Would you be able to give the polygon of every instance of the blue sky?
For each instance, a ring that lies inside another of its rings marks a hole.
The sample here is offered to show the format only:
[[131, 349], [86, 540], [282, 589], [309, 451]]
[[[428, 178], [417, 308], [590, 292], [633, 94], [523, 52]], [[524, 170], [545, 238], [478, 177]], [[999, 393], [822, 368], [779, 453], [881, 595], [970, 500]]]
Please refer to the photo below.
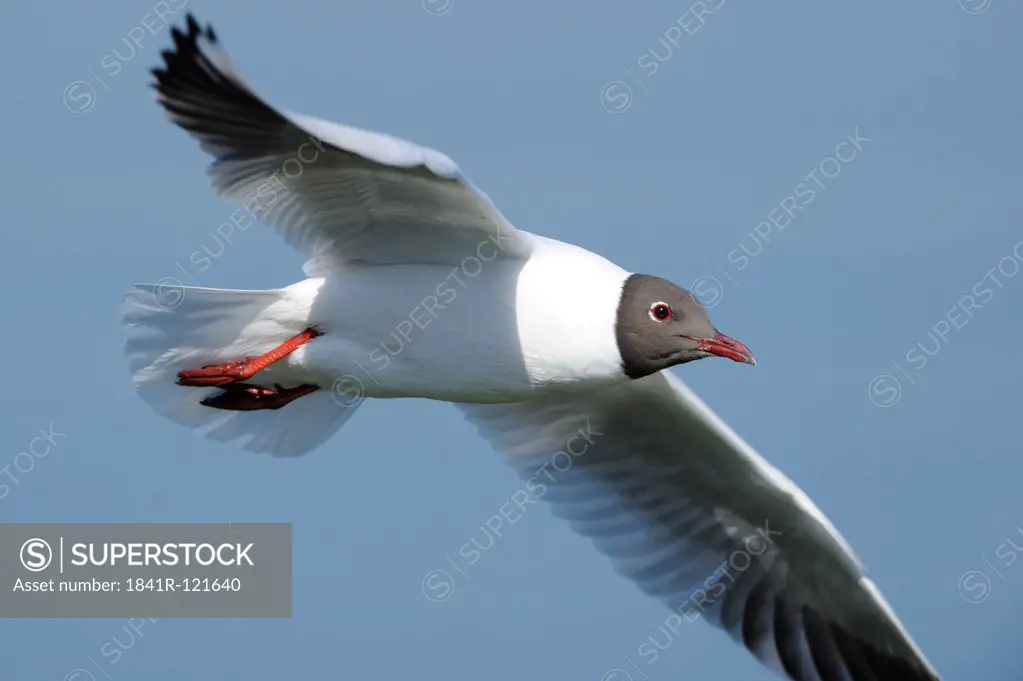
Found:
[[[235, 61], [258, 90], [286, 108], [396, 134], [447, 152], [524, 229], [580, 244], [632, 270], [663, 276], [701, 292], [717, 326], [755, 350], [757, 368], [710, 359], [677, 370], [746, 440], [800, 484], [840, 528], [931, 660], [948, 679], [1016, 679], [1023, 657], [1017, 638], [1023, 619], [1023, 564], [1006, 540], [1023, 547], [1023, 472], [1018, 443], [1023, 249], [1019, 5], [1003, 0], [758, 4], [728, 1], [619, 3], [430, 1], [314, 3], [166, 0], [156, 9], [180, 21], [186, 8], [213, 22]], [[44, 0], [7, 6], [0, 55], [6, 65], [7, 104], [0, 113], [6, 214], [0, 261], [8, 397], [0, 424], [0, 465], [15, 476], [0, 503], [5, 521], [289, 521], [294, 523], [294, 618], [274, 621], [159, 620], [129, 638], [123, 620], [3, 620], [4, 679], [60, 680], [80, 666], [102, 679], [343, 678], [556, 679], [651, 679], [772, 678], [724, 636], [698, 622], [678, 628], [653, 663], [636, 652], [654, 636], [664, 647], [668, 611], [613, 574], [607, 561], [537, 505], [460, 573], [448, 562], [467, 541], [490, 542], [482, 527], [522, 484], [447, 404], [407, 401], [369, 403], [328, 445], [298, 461], [273, 461], [211, 443], [153, 414], [133, 392], [122, 356], [117, 302], [130, 283], [174, 277], [216, 287], [270, 288], [300, 279], [301, 258], [265, 228], [249, 227], [200, 272], [191, 254], [222, 249], [213, 235], [234, 208], [213, 197], [202, 172], [207, 159], [183, 133], [165, 122], [145, 83], [170, 35], [150, 0], [55, 4]], [[448, 570], [455, 582], [443, 603], [424, 598], [423, 578], [433, 570]], [[46, 456], [15, 459], [39, 432], [59, 432]], [[125, 648], [116, 661], [99, 653], [116, 637]]]

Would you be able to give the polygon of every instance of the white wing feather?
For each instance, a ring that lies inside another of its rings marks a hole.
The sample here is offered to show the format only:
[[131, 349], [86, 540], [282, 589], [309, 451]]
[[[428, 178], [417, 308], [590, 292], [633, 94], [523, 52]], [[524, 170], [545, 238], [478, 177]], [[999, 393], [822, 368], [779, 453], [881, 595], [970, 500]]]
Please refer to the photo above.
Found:
[[318, 276], [348, 260], [377, 264], [428, 263], [457, 265], [484, 248], [488, 258], [495, 252], [506, 258], [527, 258], [533, 247], [529, 236], [513, 228], [485, 195], [474, 187], [451, 159], [439, 152], [400, 139], [273, 108], [263, 101], [240, 76], [209, 27], [204, 32], [190, 15], [187, 34], [174, 28], [175, 50], [163, 52], [166, 67], [154, 70], [159, 101], [172, 121], [189, 132], [214, 159], [208, 171], [217, 194], [247, 207], [252, 214], [279, 231], [290, 245], [311, 256], [305, 269], [308, 276]]
[[661, 373], [581, 399], [548, 398], [510, 405], [458, 405], [486, 436], [554, 510], [612, 560], [617, 571], [691, 620], [700, 617], [727, 631], [773, 670], [799, 681], [934, 681], [938, 678], [837, 531], [803, 492], [745, 443], [690, 390], [671, 374]]

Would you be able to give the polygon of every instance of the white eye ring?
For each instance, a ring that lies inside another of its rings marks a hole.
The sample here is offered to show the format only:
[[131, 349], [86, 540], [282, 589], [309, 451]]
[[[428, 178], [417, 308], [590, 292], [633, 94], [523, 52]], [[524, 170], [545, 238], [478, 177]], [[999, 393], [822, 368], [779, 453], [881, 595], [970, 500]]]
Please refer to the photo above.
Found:
[[662, 301], [657, 301], [651, 305], [648, 311], [648, 314], [653, 321], [659, 322], [663, 322], [671, 318], [673, 314], [671, 307]]

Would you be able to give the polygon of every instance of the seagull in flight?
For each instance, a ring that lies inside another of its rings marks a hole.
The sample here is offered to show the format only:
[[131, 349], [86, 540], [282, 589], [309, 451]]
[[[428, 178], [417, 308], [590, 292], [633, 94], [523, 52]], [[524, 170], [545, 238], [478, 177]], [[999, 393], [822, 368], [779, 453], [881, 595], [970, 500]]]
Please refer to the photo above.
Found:
[[156, 412], [216, 440], [279, 457], [302, 456], [329, 439], [369, 399], [412, 397], [452, 402], [525, 480], [533, 500], [544, 500], [611, 561], [617, 572], [675, 611], [722, 629], [776, 673], [794, 681], [938, 681], [938, 677], [839, 532], [803, 492], [748, 445], [668, 369], [711, 356], [755, 365], [750, 349], [716, 329], [691, 292], [657, 276], [629, 272], [586, 249], [516, 229], [446, 155], [404, 140], [274, 108], [251, 88], [223, 51], [213, 30], [189, 15], [154, 74], [158, 101], [171, 121], [186, 131], [213, 159], [207, 171], [216, 194], [238, 205], [226, 228], [262, 221], [308, 257], [302, 281], [274, 290], [229, 290], [182, 286], [174, 280], [132, 287], [122, 303], [127, 353], [135, 388]]

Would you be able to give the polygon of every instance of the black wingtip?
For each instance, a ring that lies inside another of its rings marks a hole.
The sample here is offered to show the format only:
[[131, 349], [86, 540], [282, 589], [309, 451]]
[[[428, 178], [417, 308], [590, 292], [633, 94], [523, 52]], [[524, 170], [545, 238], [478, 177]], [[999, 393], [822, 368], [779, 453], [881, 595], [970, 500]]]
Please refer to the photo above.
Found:
[[[175, 26], [171, 28], [171, 35], [177, 49], [179, 51], [184, 49], [193, 48], [197, 45], [198, 38], [204, 37], [212, 42], [216, 42], [216, 37], [211, 24], [207, 24], [205, 31], [199, 22], [190, 11], [186, 16], [184, 27]], [[164, 57], [168, 51], [164, 51]]]
[[212, 26], [208, 24], [204, 29], [193, 13], [187, 12], [183, 26], [173, 26], [170, 31], [172, 40], [174, 44], [172, 49], [161, 50], [160, 55], [164, 64], [149, 70], [155, 80], [150, 84], [158, 90], [170, 80], [176, 72], [182, 71], [183, 64], [195, 60], [200, 50], [198, 40], [204, 38], [212, 43], [217, 42]]
[[258, 143], [272, 149], [287, 122], [278, 112], [264, 102], [247, 87], [236, 74], [229, 59], [217, 43], [212, 26], [203, 26], [189, 11], [181, 25], [173, 27], [170, 32], [174, 45], [160, 53], [163, 63], [152, 69], [150, 85], [156, 92], [157, 101], [171, 121], [213, 148], [221, 149], [216, 154], [218, 161], [225, 157], [222, 147], [234, 136], [242, 136], [249, 149]]

